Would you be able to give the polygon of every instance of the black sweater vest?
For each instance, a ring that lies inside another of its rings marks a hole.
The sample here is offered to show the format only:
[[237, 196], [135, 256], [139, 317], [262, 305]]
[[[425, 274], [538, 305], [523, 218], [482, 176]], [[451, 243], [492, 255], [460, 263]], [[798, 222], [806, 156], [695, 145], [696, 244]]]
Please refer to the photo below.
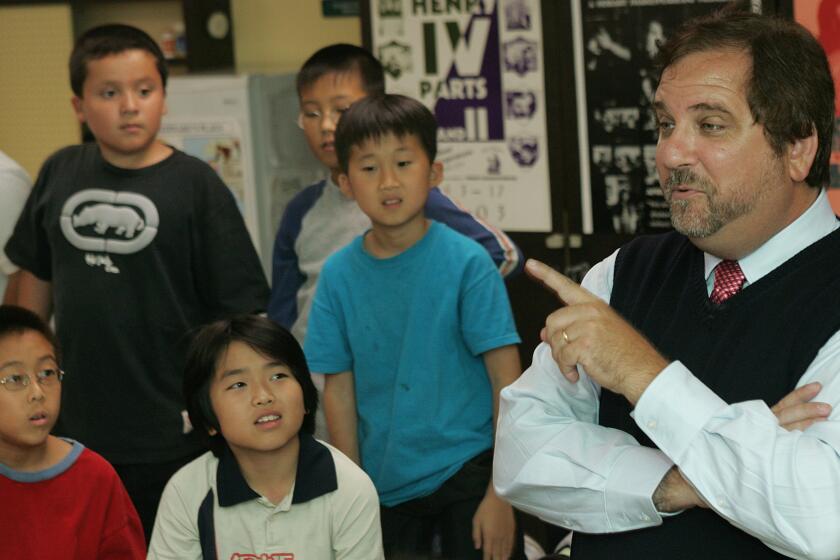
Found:
[[[708, 301], [702, 252], [677, 233], [637, 238], [621, 249], [616, 261], [611, 305], [648, 338], [666, 358], [683, 362], [695, 376], [728, 403], [760, 399], [771, 406], [791, 391], [825, 342], [840, 328], [840, 229], [805, 249], [718, 307]], [[755, 538], [738, 529], [710, 510], [695, 508], [664, 520], [660, 527], [603, 535], [578, 534], [574, 536], [573, 557], [577, 559], [649, 558], [654, 559], [724, 559], [783, 558]], [[599, 424], [628, 432], [644, 445], [654, 446], [630, 417], [631, 405], [622, 397], [606, 390], [602, 391]]]

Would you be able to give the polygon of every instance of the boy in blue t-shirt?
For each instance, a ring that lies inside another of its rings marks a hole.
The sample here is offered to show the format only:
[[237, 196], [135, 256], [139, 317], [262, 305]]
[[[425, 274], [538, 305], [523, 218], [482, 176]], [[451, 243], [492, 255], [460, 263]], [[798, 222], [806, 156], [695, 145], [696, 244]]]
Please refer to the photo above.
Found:
[[436, 122], [429, 110], [417, 101], [397, 94], [360, 99], [344, 114], [336, 132], [336, 150], [342, 172], [338, 178], [342, 192], [353, 198], [370, 220], [373, 227], [326, 261], [313, 304], [305, 347], [311, 370], [326, 374], [324, 405], [331, 441], [367, 471], [379, 491], [386, 558], [430, 554], [433, 533], [438, 530], [445, 558], [509, 558], [514, 546], [515, 524], [511, 507], [495, 495], [490, 479], [494, 420], [500, 390], [520, 375], [517, 336], [503, 282], [489, 256], [477, 243], [426, 217], [423, 210], [430, 191], [442, 181], [443, 169], [436, 156]]
[[[371, 227], [370, 220], [352, 199], [342, 194], [337, 183], [340, 170], [335, 149], [335, 130], [341, 116], [353, 103], [370, 95], [382, 95], [385, 90], [382, 64], [367, 50], [351, 44], [333, 44], [316, 51], [301, 67], [296, 79], [300, 105], [299, 124], [309, 148], [329, 173], [329, 177], [305, 188], [288, 203], [278, 229], [273, 250], [271, 294], [267, 312], [270, 318], [290, 330], [302, 345], [305, 340], [310, 310], [322, 267], [327, 258]], [[524, 261], [518, 248], [504, 232], [481, 221], [459, 206], [438, 188], [429, 191], [425, 209], [427, 217], [443, 223], [480, 243], [491, 256], [503, 278], [520, 272]], [[316, 422], [316, 437], [328, 439], [323, 414], [319, 412]], [[315, 374], [314, 380], [320, 392], [323, 388], [323, 377]]]

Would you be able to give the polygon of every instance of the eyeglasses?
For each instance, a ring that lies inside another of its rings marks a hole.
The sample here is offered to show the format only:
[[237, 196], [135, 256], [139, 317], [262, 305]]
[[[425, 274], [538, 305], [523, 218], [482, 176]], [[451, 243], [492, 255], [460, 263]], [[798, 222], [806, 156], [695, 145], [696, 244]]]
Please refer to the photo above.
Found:
[[321, 122], [325, 114], [333, 124], [337, 124], [342, 114], [348, 110], [349, 106], [336, 109], [331, 109], [325, 113], [321, 111], [302, 111], [298, 114], [297, 121], [297, 125], [302, 129], [309, 126], [314, 126]]
[[[0, 384], [4, 385], [6, 390], [14, 392], [22, 390], [31, 383], [31, 378], [29, 374], [23, 373], [16, 373], [0, 378]], [[35, 376], [39, 385], [46, 387], [52, 387], [57, 385], [63, 380], [64, 372], [60, 369], [55, 369], [49, 368], [36, 372]]]

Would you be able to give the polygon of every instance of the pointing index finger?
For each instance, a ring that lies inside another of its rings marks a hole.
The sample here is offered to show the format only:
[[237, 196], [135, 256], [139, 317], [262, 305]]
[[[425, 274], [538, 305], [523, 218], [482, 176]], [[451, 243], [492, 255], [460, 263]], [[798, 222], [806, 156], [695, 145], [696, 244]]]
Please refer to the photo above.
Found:
[[595, 296], [559, 272], [547, 265], [535, 259], [528, 259], [525, 265], [526, 272], [533, 278], [541, 282], [546, 288], [555, 293], [560, 300], [569, 305], [584, 303], [597, 300]]

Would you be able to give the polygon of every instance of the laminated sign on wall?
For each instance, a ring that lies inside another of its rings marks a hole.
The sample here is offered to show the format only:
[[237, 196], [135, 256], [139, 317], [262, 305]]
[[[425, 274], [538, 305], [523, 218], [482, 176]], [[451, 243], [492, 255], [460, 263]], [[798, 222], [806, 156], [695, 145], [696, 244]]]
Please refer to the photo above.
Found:
[[435, 113], [439, 127], [438, 160], [444, 163], [444, 181], [441, 188], [479, 217], [510, 231], [549, 231], [551, 226], [541, 14], [539, 0], [372, 0], [370, 17], [373, 52], [385, 66], [387, 92], [404, 94], [420, 100]]

